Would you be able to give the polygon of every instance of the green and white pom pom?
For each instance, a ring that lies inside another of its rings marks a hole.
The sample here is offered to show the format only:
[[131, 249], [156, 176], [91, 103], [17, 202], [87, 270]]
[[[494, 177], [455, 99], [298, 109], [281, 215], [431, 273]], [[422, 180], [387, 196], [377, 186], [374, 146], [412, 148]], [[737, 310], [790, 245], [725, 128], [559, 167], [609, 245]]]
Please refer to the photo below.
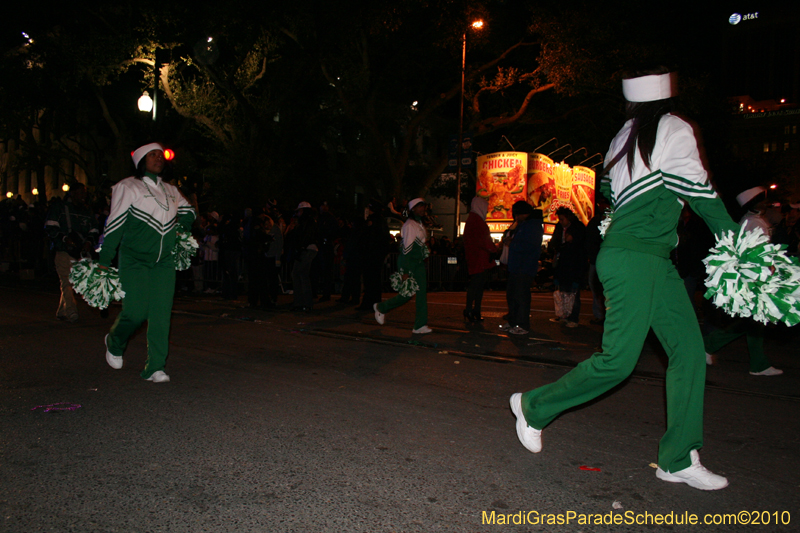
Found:
[[125, 294], [121, 286], [118, 269], [114, 268], [101, 269], [98, 264], [89, 259], [82, 260], [74, 262], [69, 275], [69, 279], [76, 293], [80, 293], [90, 306], [102, 309], [106, 309], [113, 300], [122, 300]]
[[605, 212], [605, 217], [601, 221], [599, 225], [599, 230], [600, 236], [604, 239], [606, 233], [612, 221], [614, 212], [612, 208], [608, 208]]
[[176, 235], [175, 245], [172, 253], [175, 261], [175, 270], [182, 271], [188, 269], [191, 265], [191, 261], [197, 252], [199, 246], [195, 238], [191, 234], [178, 232]]
[[401, 296], [410, 298], [414, 296], [420, 289], [419, 285], [411, 274], [407, 279], [403, 280], [404, 271], [402, 269], [390, 275], [390, 280], [393, 291], [394, 290]]
[[784, 246], [770, 243], [769, 239], [759, 228], [749, 232], [742, 229], [736, 237], [731, 230], [720, 238], [705, 260], [707, 277], [704, 284], [709, 288], [704, 296], [731, 316], [750, 317], [763, 324], [783, 322], [789, 327], [800, 323], [800, 264], [796, 258], [787, 257]]

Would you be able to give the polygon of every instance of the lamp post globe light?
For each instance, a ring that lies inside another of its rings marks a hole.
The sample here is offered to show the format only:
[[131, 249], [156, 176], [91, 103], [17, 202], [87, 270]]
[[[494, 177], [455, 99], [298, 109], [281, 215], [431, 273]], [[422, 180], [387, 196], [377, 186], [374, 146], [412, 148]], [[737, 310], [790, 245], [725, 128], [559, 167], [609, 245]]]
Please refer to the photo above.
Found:
[[141, 97], [137, 100], [138, 108], [140, 111], [148, 113], [152, 110], [153, 106], [153, 101], [149, 94], [146, 90]]
[[[465, 73], [466, 45], [467, 30], [465, 30], [462, 37], [462, 54], [461, 77], [460, 107], [459, 124], [459, 131], [457, 153], [456, 195], [455, 202], [454, 233], [454, 239], [458, 237], [460, 225], [461, 187], [462, 156], [463, 144], [463, 121], [464, 107]], [[470, 26], [476, 30], [480, 30], [484, 25], [483, 20], [476, 20]]]

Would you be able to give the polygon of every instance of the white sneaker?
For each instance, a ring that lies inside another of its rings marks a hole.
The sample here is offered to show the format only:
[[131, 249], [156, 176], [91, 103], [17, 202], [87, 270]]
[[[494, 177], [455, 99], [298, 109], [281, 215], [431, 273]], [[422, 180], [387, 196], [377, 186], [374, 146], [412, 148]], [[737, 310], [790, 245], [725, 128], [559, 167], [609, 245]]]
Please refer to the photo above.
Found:
[[553, 317], [548, 320], [551, 322], [558, 323], [562, 321], [563, 320], [559, 317]]
[[750, 375], [759, 376], [773, 376], [782, 375], [783, 371], [770, 366], [770, 367], [760, 372], [750, 372]]
[[378, 309], [378, 305], [376, 302], [374, 305], [373, 303], [374, 316], [376, 321], [379, 325], [383, 325], [385, 321], [385, 314], [381, 313]]
[[508, 322], [504, 324], [499, 326], [499, 329], [502, 331], [507, 332], [511, 330], [515, 326], [511, 326]]
[[432, 332], [433, 330], [426, 325], [423, 326], [417, 329], [413, 329], [411, 333], [418, 334], [427, 334]]
[[161, 371], [156, 371], [146, 380], [151, 382], [158, 383], [169, 382], [170, 380], [169, 376], [165, 372]]
[[527, 423], [522, 412], [521, 403], [521, 399], [522, 393], [515, 393], [510, 398], [510, 403], [511, 409], [517, 420], [516, 425], [517, 434], [520, 441], [525, 448], [534, 453], [539, 453], [542, 448], [541, 433], [543, 431], [530, 427]]
[[659, 467], [656, 472], [656, 476], [660, 479], [670, 482], [677, 483], [685, 483], [694, 488], [707, 491], [714, 490], [718, 490], [728, 486], [728, 481], [725, 477], [714, 474], [701, 465], [699, 459], [699, 454], [696, 450], [692, 450], [689, 455], [693, 464], [689, 467], [674, 473], [666, 472]]
[[571, 328], [575, 328], [579, 327], [579, 323], [577, 322], [567, 321], [566, 323], [566, 327]]
[[520, 326], [516, 326], [508, 330], [509, 335], [510, 334], [519, 335], [527, 335], [529, 332], [523, 328], [520, 327]]
[[123, 356], [115, 356], [108, 351], [107, 341], [108, 333], [105, 337], [104, 341], [106, 348], [106, 360], [109, 365], [114, 369], [121, 369], [123, 365]]
[[707, 352], [706, 353], [706, 364], [709, 365], [713, 365], [714, 363], [714, 356], [711, 354]]

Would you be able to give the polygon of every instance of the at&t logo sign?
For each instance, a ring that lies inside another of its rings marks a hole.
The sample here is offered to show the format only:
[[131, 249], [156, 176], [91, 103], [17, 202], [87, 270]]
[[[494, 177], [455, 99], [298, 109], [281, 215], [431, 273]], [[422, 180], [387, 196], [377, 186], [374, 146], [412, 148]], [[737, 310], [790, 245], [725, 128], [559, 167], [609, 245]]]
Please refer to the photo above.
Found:
[[729, 23], [732, 25], [736, 25], [742, 21], [758, 19], [759, 12], [749, 13], [751, 14], [742, 15], [738, 13], [733, 13], [729, 18]]

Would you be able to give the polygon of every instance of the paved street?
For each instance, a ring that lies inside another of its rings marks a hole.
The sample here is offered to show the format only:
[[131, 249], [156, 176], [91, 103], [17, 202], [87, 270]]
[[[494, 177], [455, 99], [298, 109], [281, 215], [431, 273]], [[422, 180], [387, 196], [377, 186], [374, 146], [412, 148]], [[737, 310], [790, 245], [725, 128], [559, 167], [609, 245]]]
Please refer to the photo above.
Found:
[[[784, 377], [749, 377], [744, 340], [720, 352], [722, 362], [708, 369], [703, 464], [731, 480], [728, 489], [707, 493], [657, 480], [652, 465], [665, 424], [663, 355], [655, 343], [647, 345], [633, 377], [600, 399], [563, 415], [543, 432], [544, 450], [535, 456], [519, 445], [507, 397], [555, 380], [592, 353], [602, 337], [600, 327], [588, 325], [592, 303], [584, 292], [582, 326], [572, 331], [552, 323], [552, 295], [534, 295], [530, 336], [515, 339], [497, 333], [505, 307], [504, 293], [486, 293], [483, 326], [467, 328], [461, 318], [464, 293], [429, 294], [431, 335], [412, 336], [412, 306], [388, 314], [385, 326], [336, 302], [320, 303], [311, 314], [290, 313], [286, 296], [277, 311], [247, 310], [244, 303], [178, 295], [174, 308], [167, 384], [154, 384], [140, 379], [147, 344], [143, 330], [130, 342], [123, 370], [112, 370], [104, 361], [103, 338], [120, 308], [115, 305], [106, 319], [81, 303], [82, 320], [72, 325], [55, 320], [58, 295], [46, 284], [5, 284], [0, 295], [0, 532], [416, 532], [571, 531], [799, 531], [797, 466], [800, 462], [800, 366], [797, 362], [797, 339], [784, 330], [770, 332], [767, 351]], [[661, 514], [706, 516], [756, 510], [769, 525], [580, 525], [575, 517], [568, 525], [513, 524], [516, 515], [536, 520], [533, 512], [622, 518]], [[44, 410], [50, 404], [75, 410]]]

